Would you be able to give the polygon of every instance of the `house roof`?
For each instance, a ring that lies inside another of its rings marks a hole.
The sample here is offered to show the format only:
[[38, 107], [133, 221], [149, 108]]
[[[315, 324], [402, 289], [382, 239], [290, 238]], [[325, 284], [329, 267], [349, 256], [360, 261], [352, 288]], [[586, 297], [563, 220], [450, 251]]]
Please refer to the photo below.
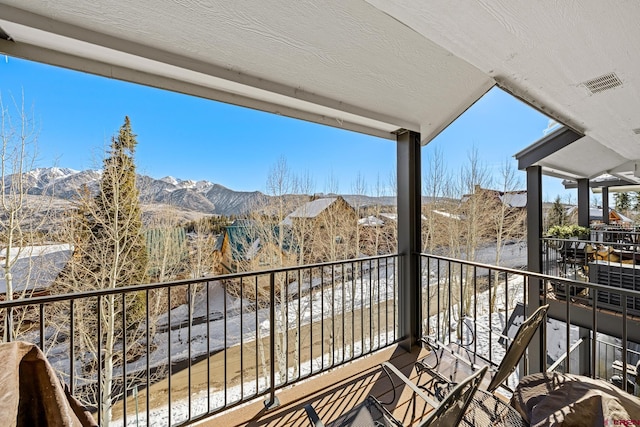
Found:
[[[490, 194], [496, 197], [503, 203], [512, 208], [526, 208], [527, 202], [527, 190], [507, 191], [505, 192], [497, 190], [481, 188], [480, 186], [476, 186], [475, 192], [481, 191], [484, 194]], [[462, 196], [461, 201], [463, 203], [467, 201], [471, 198], [472, 194], [466, 194]]]
[[375, 227], [382, 226], [384, 225], [384, 221], [376, 216], [371, 215], [364, 218], [359, 219], [358, 221], [358, 225], [364, 226]]
[[[602, 208], [590, 207], [589, 210], [589, 217], [590, 221], [603, 221], [603, 213]], [[619, 218], [619, 221], [626, 223], [633, 223], [633, 220], [629, 218], [617, 211], [609, 207], [610, 217], [612, 213]], [[567, 214], [572, 214], [578, 210], [577, 206], [571, 206], [567, 208]]]
[[385, 218], [392, 221], [397, 222], [397, 213], [395, 213], [381, 212], [379, 215], [380, 217]]
[[286, 232], [283, 227], [266, 225], [260, 224], [252, 220], [242, 219], [236, 221], [231, 225], [226, 227], [224, 233], [227, 237], [231, 252], [232, 260], [250, 260], [256, 256], [265, 243], [270, 242], [279, 245], [279, 241], [280, 233], [284, 233], [282, 243], [282, 251], [291, 251], [293, 243], [291, 233]]
[[512, 192], [500, 192], [498, 198], [505, 204], [510, 207], [515, 208], [526, 208], [527, 204], [527, 191], [514, 191]]
[[[635, 222], [618, 211], [611, 208], [609, 208], [609, 212], [610, 212], [609, 216], [617, 219], [617, 221], [627, 223], [631, 223]], [[602, 208], [595, 208], [591, 207], [590, 210], [590, 217], [589, 217], [591, 221], [596, 220], [603, 221], [603, 213]]]
[[289, 116], [391, 139], [402, 129], [419, 131], [426, 144], [495, 84], [569, 127], [580, 138], [567, 146], [555, 173], [566, 177], [597, 176], [598, 170], [629, 169], [628, 161], [639, 159], [640, 109], [640, 55], [634, 55], [640, 35], [640, 2], [609, 0], [569, 0], [550, 3], [520, 0], [415, 2], [395, 0], [312, 1], [265, 0], [257, 2], [146, 0], [107, 0], [99, 2], [84, 0], [0, 0], [0, 51], [10, 55]]
[[[18, 293], [27, 290], [27, 292], [44, 290], [51, 286], [71, 257], [73, 250], [70, 245], [65, 244], [61, 245], [56, 245], [36, 246], [21, 248], [19, 253], [15, 251], [12, 256], [15, 262], [11, 269], [13, 280], [12, 284], [14, 293]], [[3, 295], [7, 293], [6, 282], [4, 275], [0, 275], [0, 294]], [[6, 249], [0, 252], [0, 257], [6, 257]]]
[[292, 226], [292, 218], [315, 218], [340, 198], [338, 197], [332, 197], [328, 198], [320, 198], [305, 203], [297, 208], [286, 217], [282, 222], [283, 225]]

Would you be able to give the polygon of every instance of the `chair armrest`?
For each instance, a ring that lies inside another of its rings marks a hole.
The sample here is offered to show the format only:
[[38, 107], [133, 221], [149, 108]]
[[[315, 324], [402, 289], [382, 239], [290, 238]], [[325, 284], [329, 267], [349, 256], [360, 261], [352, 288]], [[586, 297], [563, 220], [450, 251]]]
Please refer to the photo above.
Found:
[[426, 336], [419, 338], [420, 343], [421, 342], [427, 347], [432, 350], [438, 350], [443, 343], [442, 343], [436, 339], [431, 337], [432, 336]]
[[306, 404], [304, 407], [312, 427], [324, 427], [324, 425], [320, 419], [317, 413], [311, 404]]
[[412, 389], [416, 395], [420, 397], [428, 404], [434, 408], [437, 408], [440, 403], [432, 399], [422, 390], [393, 365], [387, 362], [383, 362], [381, 365], [389, 377], [391, 378], [389, 372], [393, 372], [395, 376], [405, 383], [405, 385]]
[[[419, 339], [423, 343], [436, 355], [436, 363], [434, 367], [429, 366], [421, 361], [416, 362], [421, 363], [429, 368], [434, 369], [438, 366], [440, 357], [437, 351], [441, 349], [446, 352], [454, 358], [467, 365], [474, 371], [482, 367], [482, 366], [474, 363], [468, 358], [463, 357], [455, 351], [448, 345], [438, 340], [436, 340], [430, 337], [424, 337]], [[461, 344], [456, 343], [452, 345], [456, 345], [468, 352], [470, 351]]]
[[424, 358], [415, 362], [416, 367], [418, 368], [419, 372], [424, 369], [430, 372], [436, 372], [440, 362], [440, 354], [438, 350], [443, 348], [440, 342], [436, 340], [429, 336], [425, 337], [421, 337], [419, 341], [424, 344], [424, 348], [428, 349], [435, 357], [435, 363], [431, 364], [427, 363]]

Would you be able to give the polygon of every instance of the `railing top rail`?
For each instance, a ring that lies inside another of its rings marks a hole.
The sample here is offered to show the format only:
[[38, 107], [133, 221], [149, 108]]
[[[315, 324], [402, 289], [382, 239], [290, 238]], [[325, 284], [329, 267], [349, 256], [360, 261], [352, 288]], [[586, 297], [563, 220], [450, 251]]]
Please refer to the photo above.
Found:
[[247, 277], [264, 276], [283, 273], [300, 270], [307, 270], [315, 268], [330, 267], [335, 265], [350, 264], [360, 262], [367, 262], [382, 259], [397, 258], [399, 254], [388, 254], [344, 260], [277, 268], [273, 269], [248, 272], [235, 273], [174, 281], [126, 286], [108, 289], [103, 289], [55, 295], [50, 295], [0, 301], [0, 309], [20, 306], [40, 304], [111, 295], [151, 290], [155, 289], [205, 283], [212, 281], [229, 280]]
[[[505, 267], [496, 266], [477, 262], [452, 258], [444, 256], [421, 253], [420, 257], [427, 257], [444, 261], [456, 263], [496, 271], [513, 274], [520, 275], [545, 281], [551, 281], [568, 285], [578, 286], [595, 290], [611, 292], [612, 287], [605, 285], [555, 276], [539, 273], [531, 272], [527, 270], [521, 270]], [[630, 297], [640, 297], [640, 291], [615, 287], [615, 293]]]

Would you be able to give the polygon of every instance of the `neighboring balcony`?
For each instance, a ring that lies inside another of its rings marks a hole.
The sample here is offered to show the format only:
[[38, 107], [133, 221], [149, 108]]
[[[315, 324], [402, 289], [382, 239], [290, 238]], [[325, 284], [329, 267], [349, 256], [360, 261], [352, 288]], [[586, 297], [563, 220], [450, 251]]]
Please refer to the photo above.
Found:
[[[407, 314], [399, 308], [399, 255], [389, 255], [287, 268], [109, 290], [0, 302], [0, 314], [11, 323], [18, 339], [32, 342], [41, 347], [60, 377], [83, 403], [91, 408], [100, 425], [152, 425], [184, 425], [202, 421], [203, 425], [244, 425], [252, 421], [258, 425], [308, 425], [302, 405], [311, 402], [328, 422], [366, 399], [367, 394], [388, 395], [391, 386], [380, 373], [379, 363], [389, 360], [418, 382], [413, 363], [427, 352], [416, 345], [408, 351], [397, 327]], [[520, 368], [504, 385], [512, 389], [524, 374], [539, 370], [529, 361], [543, 359], [545, 369], [576, 373], [609, 380], [618, 378], [620, 387], [635, 392], [630, 374], [638, 356], [629, 344], [640, 325], [624, 303], [619, 313], [602, 307], [598, 295], [611, 291], [604, 285], [422, 254], [420, 282], [414, 285], [420, 293], [422, 334], [437, 337], [441, 342], [464, 342], [471, 355], [497, 365], [503, 356], [514, 325], [536, 305], [551, 303], [548, 322], [540, 329], [541, 340], [533, 342]], [[389, 409], [399, 418], [407, 422], [421, 418], [431, 407], [414, 407], [411, 392], [402, 388]], [[595, 296], [590, 304], [577, 304], [573, 297], [558, 297], [558, 285], [570, 290], [581, 288]], [[640, 291], [621, 289], [616, 291], [626, 302], [640, 298]], [[610, 328], [620, 331], [616, 337], [610, 337]], [[508, 399], [508, 389], [499, 392]]]

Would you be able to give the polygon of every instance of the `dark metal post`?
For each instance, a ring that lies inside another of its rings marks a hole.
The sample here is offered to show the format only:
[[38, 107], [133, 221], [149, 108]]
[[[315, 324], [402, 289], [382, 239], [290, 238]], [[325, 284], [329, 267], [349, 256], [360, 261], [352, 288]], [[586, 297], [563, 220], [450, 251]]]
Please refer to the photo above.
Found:
[[590, 218], [589, 199], [589, 179], [577, 179], [578, 195], [577, 199], [578, 203], [578, 226], [589, 227]]
[[603, 223], [605, 224], [609, 224], [609, 192], [608, 187], [604, 186], [606, 187], [602, 187], [602, 201]]
[[[578, 198], [578, 225], [585, 227], [589, 227], [590, 223], [590, 209], [589, 196], [590, 192], [588, 179], [577, 179]], [[584, 375], [589, 375], [590, 367], [590, 348], [589, 344], [590, 330], [581, 327], [579, 330], [580, 337], [585, 339], [585, 343], [577, 349], [578, 353], [578, 366], [579, 374]], [[608, 223], [608, 208], [606, 211], [603, 206], [602, 214], [604, 220], [606, 216]], [[604, 191], [603, 193], [603, 200], [604, 198]]]
[[[594, 377], [595, 372], [591, 372], [591, 347], [592, 349], [591, 342], [592, 339], [591, 334], [592, 330], [585, 328], [579, 328], [579, 337], [583, 339], [582, 344], [577, 348], [578, 354], [578, 374], [586, 376]], [[595, 340], [595, 332], [593, 338]]]
[[[270, 299], [269, 303], [270, 339], [270, 398], [264, 402], [265, 408], [267, 410], [273, 409], [279, 406], [279, 399], [275, 396], [276, 364], [275, 335], [276, 331], [275, 322], [275, 307], [276, 303], [275, 298], [275, 275], [272, 271], [270, 274]], [[261, 327], [256, 324], [256, 328]]]
[[421, 296], [420, 263], [421, 239], [421, 156], [420, 133], [408, 131], [397, 135], [397, 222], [399, 265], [399, 292], [398, 297], [399, 335], [403, 340], [401, 344], [408, 352], [421, 336]]
[[[526, 169], [527, 178], [527, 258], [529, 271], [538, 273], [542, 273], [542, 244], [541, 240], [542, 234], [542, 170], [540, 166], [531, 166]], [[546, 356], [544, 352], [545, 346], [543, 334], [538, 330], [534, 336], [528, 348], [528, 364], [530, 373], [542, 372], [546, 370]], [[542, 280], [531, 278], [528, 282], [526, 312], [527, 316], [531, 315], [541, 304]], [[521, 376], [525, 376], [526, 372], [521, 372]]]

